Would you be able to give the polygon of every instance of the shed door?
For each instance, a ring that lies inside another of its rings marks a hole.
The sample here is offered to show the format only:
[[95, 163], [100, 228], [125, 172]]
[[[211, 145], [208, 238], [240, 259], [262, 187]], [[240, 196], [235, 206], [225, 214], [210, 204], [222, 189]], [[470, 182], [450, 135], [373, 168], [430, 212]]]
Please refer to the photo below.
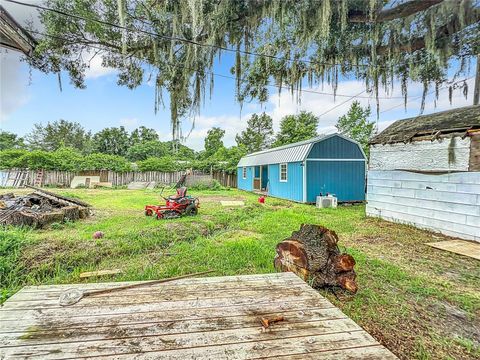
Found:
[[253, 189], [256, 190], [261, 190], [261, 168], [260, 166], [256, 166], [255, 165], [254, 170]]

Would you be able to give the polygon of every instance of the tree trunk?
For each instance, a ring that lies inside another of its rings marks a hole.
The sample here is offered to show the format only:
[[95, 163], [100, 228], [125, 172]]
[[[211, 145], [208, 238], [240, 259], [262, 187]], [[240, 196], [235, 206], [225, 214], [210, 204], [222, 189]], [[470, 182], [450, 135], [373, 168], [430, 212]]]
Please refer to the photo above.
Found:
[[275, 268], [279, 271], [292, 271], [298, 275], [306, 281], [311, 282], [312, 286], [316, 288], [332, 286], [337, 286], [347, 290], [353, 293], [357, 292], [356, 275], [354, 270], [355, 260], [350, 254], [341, 253], [338, 247], [338, 237], [335, 232], [319, 225], [303, 224], [299, 230], [292, 233], [291, 237], [277, 244], [276, 255], [274, 261]]

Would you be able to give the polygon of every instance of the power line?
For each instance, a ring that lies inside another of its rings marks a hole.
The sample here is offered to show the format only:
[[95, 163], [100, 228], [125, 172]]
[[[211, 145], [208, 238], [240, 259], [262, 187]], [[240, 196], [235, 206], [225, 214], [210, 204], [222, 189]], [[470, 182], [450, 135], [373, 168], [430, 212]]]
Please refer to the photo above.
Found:
[[[353, 98], [361, 98], [370, 99], [372, 96], [362, 96], [356, 95], [352, 97], [352, 95], [323, 92], [314, 90], [305, 89], [301, 89], [300, 92], [309, 93], [320, 95], [324, 95], [338, 97], [345, 97], [350, 98], [346, 101], [348, 101]], [[71, 41], [72, 39], [48, 34], [34, 30], [30, 30], [26, 29], [26, 31], [30, 33], [48, 37], [59, 40], [66, 41]], [[236, 77], [223, 74], [216, 73], [212, 71], [206, 71], [206, 73], [211, 75], [230, 79], [237, 80]], [[266, 84], [265, 86], [272, 88], [284, 90], [290, 90], [290, 88], [286, 86], [271, 84]], [[108, 48], [103, 47], [92, 44], [87, 43], [83, 43], [83, 45], [92, 48], [100, 50], [108, 51]], [[170, 66], [175, 65], [194, 71], [198, 69], [179, 64], [174, 64], [167, 62]], [[403, 99], [405, 97], [397, 96], [395, 97], [380, 97], [378, 98], [384, 100], [397, 99]], [[240, 82], [245, 82], [245, 80], [241, 78]], [[365, 89], [362, 93], [366, 91]], [[95, 40], [91, 40], [92, 42]], [[85, 41], [85, 39], [82, 40]], [[86, 40], [89, 41], [89, 39]]]
[[364, 90], [362, 91], [356, 95], [352, 96], [346, 100], [341, 103], [338, 104], [334, 106], [328, 110], [324, 112], [318, 116], [320, 118], [328, 113], [341, 106], [355, 98], [359, 97], [360, 95], [366, 91], [367, 90]]
[[[379, 113], [380, 114], [390, 111], [403, 105], [405, 104], [403, 103], [401, 103], [384, 110]], [[475, 77], [473, 75], [472, 77], [464, 78], [466, 79], [456, 81], [448, 85], [449, 87], [458, 83], [465, 82]], [[416, 100], [423, 97], [423, 94], [409, 98], [411, 100]], [[429, 92], [424, 96], [426, 97], [436, 92], [437, 90], [433, 90]], [[443, 86], [438, 89], [439, 90], [441, 90], [446, 88], [446, 86]]]
[[[201, 43], [197, 41], [174, 36], [160, 35], [146, 30], [126, 27], [121, 25], [97, 19], [89, 19], [82, 16], [43, 6], [42, 5], [30, 4], [15, 0], [5, 0], [5, 1], [19, 5], [57, 13], [63, 16], [74, 18], [86, 21], [91, 21], [123, 30], [131, 32], [136, 32], [141, 33], [166, 40], [182, 42], [197, 46], [212, 48], [234, 53], [240, 53], [256, 57], [263, 57], [290, 62], [298, 62], [308, 64], [327, 66], [343, 66], [346, 64], [332, 63], [326, 63], [308, 60], [306, 59], [288, 59], [284, 57], [254, 52], [245, 50], [228, 48], [228, 47], [217, 45]], [[369, 68], [370, 64], [347, 64], [352, 67], [363, 68]], [[462, 57], [475, 55], [473, 54], [462, 54]], [[388, 68], [385, 66], [379, 66], [379, 68]]]
[[[204, 47], [213, 48], [229, 52], [236, 53], [238, 52], [247, 55], [258, 57], [265, 57], [273, 59], [291, 62], [300, 62], [310, 64], [328, 66], [344, 66], [344, 64], [334, 63], [324, 63], [303, 59], [286, 59], [288, 58], [273, 55], [265, 54], [239, 49], [234, 49], [218, 45], [201, 43], [197, 41], [174, 36], [160, 35], [143, 29], [131, 28], [120, 25], [102, 20], [96, 19], [89, 19], [82, 16], [43, 6], [42, 5], [30, 4], [14, 0], [5, 0], [5, 1], [19, 5], [38, 9], [46, 11], [54, 12], [60, 15], [86, 21], [91, 21], [123, 30], [140, 33], [171, 41], [175, 41], [182, 42], [197, 46]], [[349, 66], [356, 67], [368, 67], [371, 65], [365, 64], [349, 64]]]
[[[367, 90], [362, 91], [356, 95], [346, 95], [342, 94], [328, 93], [305, 89], [301, 89], [300, 92], [312, 93], [315, 94], [332, 96], [345, 97], [349, 97], [341, 103], [336, 105], [328, 110], [319, 115], [319, 118], [323, 116], [346, 103], [355, 98], [360, 98], [371, 99], [372, 96], [359, 96]], [[64, 41], [69, 41], [70, 39], [65, 38], [43, 33], [33, 30], [25, 30], [31, 33], [49, 37]], [[230, 79], [237, 80], [236, 77], [231, 76], [217, 73], [210, 71], [205, 72], [211, 75]], [[284, 86], [278, 85], [268, 84], [265, 86], [282, 89], [289, 90], [289, 88]], [[405, 97], [378, 97], [379, 100], [401, 99], [405, 99]], [[85, 46], [105, 51], [107, 49], [91, 44], [84, 44]], [[403, 105], [402, 103], [390, 108], [379, 112], [379, 114], [392, 110]], [[408, 97], [406, 99], [415, 100], [422, 97], [424, 95]], [[465, 79], [456, 81], [452, 84], [454, 84], [469, 80], [474, 77], [470, 77]], [[183, 65], [180, 65], [181, 67], [192, 70], [196, 71], [196, 69], [187, 67]], [[428, 93], [427, 96], [432, 94], [435, 90]], [[173, 65], [170, 62], [169, 65]], [[439, 88], [443, 89], [444, 87]], [[242, 82], [245, 80], [241, 80]]]

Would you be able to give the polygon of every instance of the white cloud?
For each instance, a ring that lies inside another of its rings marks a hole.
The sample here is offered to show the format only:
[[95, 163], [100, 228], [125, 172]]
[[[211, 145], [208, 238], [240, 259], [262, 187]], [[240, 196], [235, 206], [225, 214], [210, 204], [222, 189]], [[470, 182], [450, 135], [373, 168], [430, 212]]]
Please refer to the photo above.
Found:
[[[198, 116], [195, 120], [195, 125], [185, 142], [186, 145], [196, 150], [202, 150], [204, 146], [204, 140], [208, 131], [213, 127], [218, 127], [225, 130], [224, 143], [226, 147], [236, 145], [235, 139], [235, 135], [245, 129], [247, 125], [247, 120], [251, 115], [251, 113], [236, 116], [231, 115], [213, 116]], [[184, 123], [184, 135], [187, 135], [191, 128], [192, 123]]]
[[[281, 118], [287, 115], [296, 114], [303, 110], [310, 111], [320, 117], [318, 132], [325, 134], [336, 132], [335, 126], [339, 117], [347, 113], [353, 101], [357, 99], [363, 107], [371, 106], [372, 112], [370, 120], [377, 122], [375, 97], [363, 92], [360, 97], [344, 102], [349, 98], [337, 96], [334, 102], [333, 96], [303, 92], [300, 104], [291, 95], [287, 90], [279, 94], [273, 94], [269, 99], [266, 112], [273, 118], [274, 131], [278, 131]], [[235, 135], [246, 128], [247, 120], [253, 112], [259, 112], [263, 111], [258, 104], [253, 103], [244, 106], [249, 112], [240, 116], [225, 115], [219, 116], [199, 116], [196, 120], [194, 129], [184, 143], [196, 150], [202, 150], [208, 130], [214, 127], [219, 127], [225, 130], [224, 145], [229, 146], [235, 145]], [[421, 95], [423, 90], [422, 85], [417, 83], [411, 83], [408, 89], [408, 96], [412, 98], [407, 102], [407, 114], [403, 110], [403, 100], [399, 84], [395, 82], [393, 91], [388, 95], [380, 91], [380, 114], [378, 124], [380, 132], [397, 120], [418, 115], [421, 103], [421, 98], [414, 99]], [[460, 90], [454, 91], [451, 106], [448, 99], [448, 88], [440, 89], [439, 100], [434, 108], [434, 95], [429, 95], [426, 102], [424, 114], [441, 111], [472, 104], [473, 91], [470, 91], [466, 100]], [[364, 83], [359, 81], [344, 81], [338, 84], [337, 94], [359, 94], [364, 88]], [[328, 88], [322, 89], [318, 88], [311, 88], [311, 90], [328, 93], [333, 91]], [[190, 130], [191, 123], [184, 123], [184, 135]], [[474, 88], [473, 79], [469, 79], [468, 84], [470, 89]]]
[[124, 118], [119, 120], [120, 125], [125, 127], [126, 129], [131, 130], [132, 130], [138, 126], [139, 122], [140, 121], [136, 118]]
[[29, 99], [28, 84], [28, 78], [25, 72], [22, 72], [20, 59], [21, 55], [19, 53], [12, 51], [0, 50], [0, 57], [0, 122], [3, 122], [7, 120], [8, 115], [27, 103]]
[[87, 51], [82, 56], [86, 62], [88, 67], [85, 72], [85, 77], [88, 79], [95, 79], [104, 76], [116, 73], [116, 69], [108, 67], [102, 65], [103, 58], [101, 53], [95, 55], [95, 52], [91, 51]]
[[[300, 103], [286, 91], [279, 94], [273, 94], [269, 100], [272, 109], [269, 113], [274, 123], [274, 129], [278, 131], [281, 118], [286, 115], [298, 113], [303, 110], [310, 111], [320, 117], [318, 133], [327, 133], [336, 132], [335, 125], [339, 117], [347, 113], [353, 101], [359, 101], [362, 106], [371, 106], [372, 111], [371, 120], [376, 122], [376, 101], [373, 95], [368, 98], [368, 93], [361, 94], [362, 97], [353, 98], [347, 102], [348, 97], [338, 97], [334, 100], [333, 96], [303, 92]], [[408, 89], [408, 96], [414, 98], [408, 100], [407, 107], [407, 113], [403, 112], [403, 101], [399, 83], [395, 83], [392, 92], [388, 95], [380, 91], [379, 96], [380, 112], [378, 125], [380, 132], [396, 120], [420, 114], [421, 98], [415, 98], [421, 95], [423, 90], [422, 85], [418, 83], [411, 83]], [[433, 93], [427, 97], [424, 114], [441, 111], [472, 104], [473, 91], [470, 91], [466, 100], [460, 90], [454, 91], [451, 105], [448, 99], [448, 87], [440, 90], [438, 99], [435, 106]], [[364, 88], [364, 83], [359, 81], [344, 81], [338, 84], [337, 94], [359, 94]], [[330, 89], [309, 88], [313, 90], [323, 92], [333, 92]], [[474, 78], [467, 81], [470, 89], [474, 88]]]

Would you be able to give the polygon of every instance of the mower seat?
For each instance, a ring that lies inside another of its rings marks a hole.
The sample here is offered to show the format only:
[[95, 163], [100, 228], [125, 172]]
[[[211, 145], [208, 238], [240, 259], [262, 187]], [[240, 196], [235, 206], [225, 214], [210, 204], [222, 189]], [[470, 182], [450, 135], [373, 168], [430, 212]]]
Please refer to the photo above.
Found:
[[177, 194], [172, 196], [169, 196], [168, 199], [171, 200], [178, 201], [178, 200], [183, 198], [186, 197], [187, 189], [186, 187], [181, 187], [177, 189]]

